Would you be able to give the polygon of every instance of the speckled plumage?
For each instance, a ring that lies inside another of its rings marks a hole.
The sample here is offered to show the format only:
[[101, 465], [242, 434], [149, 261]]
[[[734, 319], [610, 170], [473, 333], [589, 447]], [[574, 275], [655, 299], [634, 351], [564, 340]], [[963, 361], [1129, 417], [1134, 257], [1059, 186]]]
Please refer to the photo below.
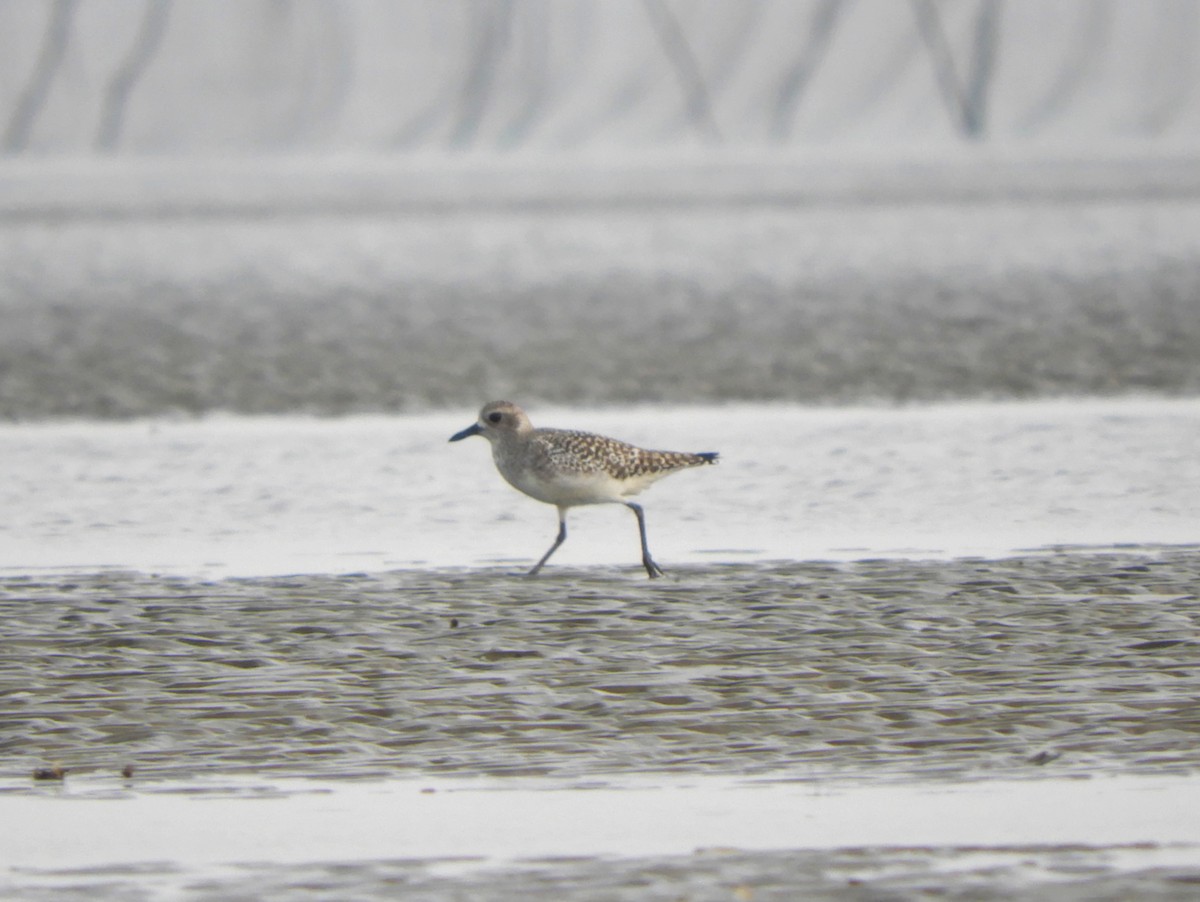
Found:
[[497, 470], [512, 486], [534, 498], [558, 507], [560, 528], [558, 539], [530, 573], [535, 574], [566, 537], [565, 517], [567, 508], [583, 504], [621, 503], [631, 508], [638, 518], [645, 567], [651, 577], [662, 575], [646, 547], [643, 509], [627, 499], [669, 473], [716, 462], [718, 455], [712, 452], [694, 453], [649, 450], [600, 435], [573, 430], [535, 429], [524, 411], [512, 402], [496, 401], [484, 406], [476, 423], [452, 437], [451, 442], [473, 435], [482, 435], [490, 441]]
[[532, 431], [527, 440], [533, 465], [543, 472], [573, 472], [584, 473], [602, 471], [617, 480], [628, 480], [651, 475], [661, 475], [710, 462], [703, 456], [691, 453], [647, 450], [617, 440], [586, 432], [551, 429], [541, 429]]

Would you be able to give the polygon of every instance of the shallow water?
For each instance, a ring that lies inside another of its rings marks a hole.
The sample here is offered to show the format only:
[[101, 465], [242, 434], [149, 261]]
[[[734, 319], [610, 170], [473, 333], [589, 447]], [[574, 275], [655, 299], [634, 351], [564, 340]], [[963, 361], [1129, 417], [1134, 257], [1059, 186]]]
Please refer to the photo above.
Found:
[[132, 883], [146, 891], [191, 898], [304, 898], [312, 893], [369, 898], [418, 893], [420, 898], [508, 898], [704, 899], [850, 897], [948, 886], [984, 899], [1067, 890], [1072, 899], [1116, 883], [1140, 898], [1177, 886], [1181, 895], [1199, 874], [1200, 828], [1192, 815], [1200, 789], [1195, 778], [1103, 778], [1091, 780], [992, 781], [943, 787], [822, 785], [658, 775], [639, 779], [557, 786], [531, 780], [313, 783], [281, 780], [198, 782], [171, 791], [145, 792], [74, 786], [49, 798], [11, 796], [5, 800], [10, 819], [0, 826], [0, 839], [25, 865], [0, 888], [67, 898], [122, 898]]
[[[872, 556], [937, 558], [1008, 555], [1017, 550], [1053, 546], [1195, 543], [1200, 540], [1200, 401], [1134, 399], [825, 410], [788, 406], [730, 406], [588, 410], [529, 408], [536, 424], [590, 429], [650, 447], [722, 452], [721, 465], [671, 476], [644, 495], [652, 550], [662, 565], [863, 558]], [[36, 568], [126, 568], [187, 576], [368, 572], [411, 567], [497, 566], [528, 569], [555, 537], [554, 509], [517, 494], [497, 476], [484, 439], [449, 445], [446, 439], [475, 418], [474, 406], [452, 414], [334, 420], [226, 418], [203, 421], [0, 426], [0, 457], [7, 477], [0, 487], [0, 572], [26, 573]], [[569, 537], [551, 566], [605, 565], [632, 576], [640, 572], [636, 526], [629, 512], [610, 505], [572, 510]]]

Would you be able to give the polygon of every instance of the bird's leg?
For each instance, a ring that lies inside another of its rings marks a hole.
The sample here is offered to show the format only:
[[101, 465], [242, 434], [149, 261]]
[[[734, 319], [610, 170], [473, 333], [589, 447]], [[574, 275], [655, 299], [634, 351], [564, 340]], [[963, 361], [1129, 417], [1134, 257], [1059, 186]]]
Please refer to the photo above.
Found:
[[636, 515], [638, 522], [642, 552], [642, 561], [650, 578], [655, 578], [664, 575], [660, 567], [653, 561], [648, 548], [644, 515], [642, 507], [634, 502], [624, 502]]
[[559, 507], [558, 511], [559, 515], [559, 530], [556, 538], [554, 542], [548, 550], [532, 569], [528, 572], [528, 576], [536, 576], [543, 566], [552, 555], [565, 540], [567, 535], [566, 522], [566, 508]]

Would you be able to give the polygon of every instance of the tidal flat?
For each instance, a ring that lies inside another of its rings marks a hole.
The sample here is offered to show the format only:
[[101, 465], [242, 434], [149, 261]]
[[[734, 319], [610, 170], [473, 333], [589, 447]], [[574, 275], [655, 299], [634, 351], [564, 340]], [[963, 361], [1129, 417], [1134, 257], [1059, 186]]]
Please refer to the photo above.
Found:
[[[401, 889], [414, 899], [679, 899], [914, 898], [933, 887], [952, 898], [1186, 898], [1200, 879], [1200, 838], [1189, 825], [1200, 758], [1198, 548], [1054, 549], [999, 559], [814, 561], [683, 567], [655, 582], [619, 570], [563, 568], [534, 580], [501, 567], [204, 579], [126, 571], [6, 576], [0, 582], [7, 651], [0, 663], [5, 768], [0, 783], [7, 863], [0, 885], [9, 899], [385, 898]], [[66, 770], [62, 780], [32, 780], [33, 770], [53, 764]]]

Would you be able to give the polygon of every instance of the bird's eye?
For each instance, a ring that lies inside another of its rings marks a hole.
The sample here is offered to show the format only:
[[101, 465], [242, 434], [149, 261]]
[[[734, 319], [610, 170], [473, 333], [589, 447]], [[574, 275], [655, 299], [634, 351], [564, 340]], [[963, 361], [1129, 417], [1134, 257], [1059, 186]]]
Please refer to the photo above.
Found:
[[492, 423], [499, 423], [502, 418], [502, 414], [499, 412], [493, 412], [488, 415], [487, 419]]

